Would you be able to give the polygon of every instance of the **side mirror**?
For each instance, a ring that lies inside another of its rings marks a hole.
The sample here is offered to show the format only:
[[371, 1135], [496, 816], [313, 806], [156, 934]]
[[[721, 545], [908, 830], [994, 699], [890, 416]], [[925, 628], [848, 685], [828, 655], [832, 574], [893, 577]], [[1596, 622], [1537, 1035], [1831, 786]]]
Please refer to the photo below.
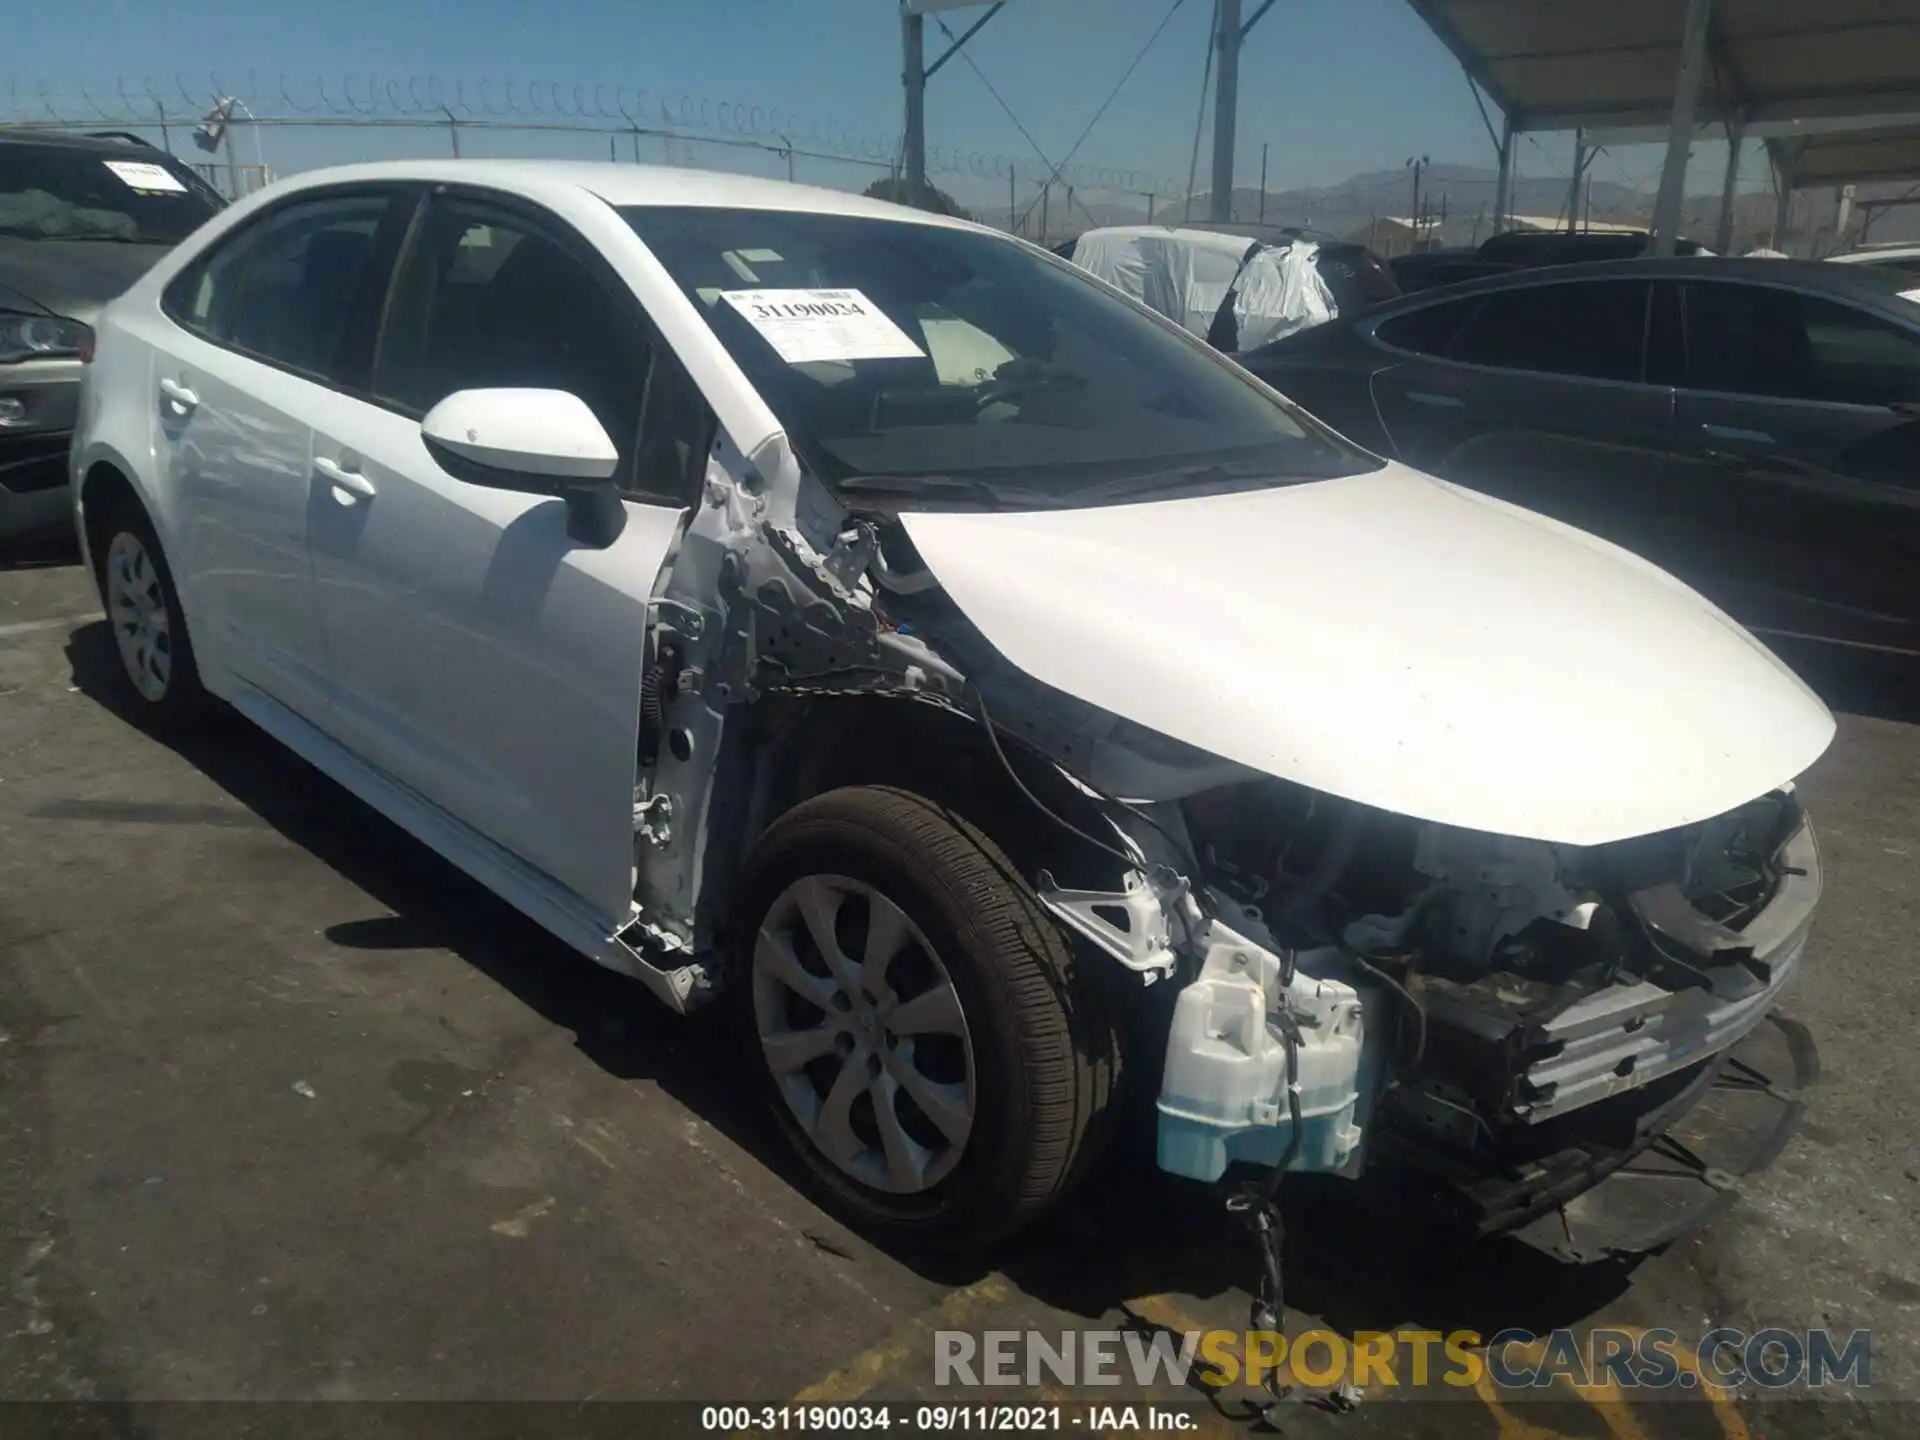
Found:
[[481, 487], [562, 498], [568, 506], [568, 534], [577, 541], [603, 549], [614, 542], [624, 525], [625, 514], [613, 479], [619, 463], [618, 450], [591, 409], [573, 393], [553, 389], [501, 388], [457, 391], [438, 402], [421, 421], [421, 436], [430, 455], [453, 477]]

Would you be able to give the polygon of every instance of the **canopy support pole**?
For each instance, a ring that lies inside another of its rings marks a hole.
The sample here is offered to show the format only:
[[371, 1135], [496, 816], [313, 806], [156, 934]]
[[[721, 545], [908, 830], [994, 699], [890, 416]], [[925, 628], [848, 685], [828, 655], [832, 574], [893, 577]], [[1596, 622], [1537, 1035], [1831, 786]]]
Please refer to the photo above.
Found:
[[1674, 254], [1684, 198], [1685, 175], [1694, 133], [1694, 118], [1704, 69], [1711, 0], [1688, 0], [1672, 111], [1669, 124], [1668, 147], [1655, 206], [1652, 254], [1669, 258]]

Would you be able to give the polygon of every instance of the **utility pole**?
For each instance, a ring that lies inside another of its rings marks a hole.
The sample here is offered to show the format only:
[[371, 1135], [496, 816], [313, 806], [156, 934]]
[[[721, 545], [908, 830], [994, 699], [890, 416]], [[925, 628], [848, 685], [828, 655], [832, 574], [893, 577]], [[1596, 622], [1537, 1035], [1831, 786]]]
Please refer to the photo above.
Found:
[[1269, 147], [1268, 143], [1263, 143], [1260, 179], [1260, 190], [1258, 216], [1258, 222], [1264, 225], [1264, 211], [1267, 194], [1268, 159]]
[[1043, 194], [1041, 200], [1041, 235], [1040, 242], [1043, 247], [1047, 244], [1049, 229], [1049, 211], [1051, 184], [1051, 178], [1043, 185]]
[[1574, 143], [1572, 173], [1567, 204], [1568, 216], [1567, 231], [1568, 235], [1577, 234], [1580, 203], [1582, 173], [1586, 157], [1586, 151], [1583, 129], [1576, 129]]
[[925, 92], [927, 75], [924, 58], [924, 16], [903, 6], [901, 14], [904, 100], [903, 176], [908, 204], [918, 208], [925, 199]]
[[1409, 247], [1413, 251], [1419, 250], [1420, 209], [1420, 193], [1422, 172], [1430, 165], [1429, 157], [1423, 156], [1416, 158], [1409, 158], [1405, 163], [1405, 167], [1412, 170], [1412, 212], [1411, 219], [1413, 228]]
[[1013, 165], [1009, 162], [1009, 208], [1008, 213], [1010, 233], [1017, 233], [1017, 173]]
[[1242, 22], [1242, 0], [1218, 0], [1218, 23], [1215, 36], [1217, 78], [1210, 218], [1213, 222], [1231, 221], [1231, 210], [1237, 118], [1239, 58], [1244, 39], [1272, 7], [1276, 0], [1262, 0], [1249, 18]]
[[1217, 0], [1217, 70], [1214, 127], [1214, 147], [1210, 201], [1210, 218], [1215, 222], [1231, 221], [1234, 154], [1237, 123], [1238, 72], [1241, 43], [1241, 0]]

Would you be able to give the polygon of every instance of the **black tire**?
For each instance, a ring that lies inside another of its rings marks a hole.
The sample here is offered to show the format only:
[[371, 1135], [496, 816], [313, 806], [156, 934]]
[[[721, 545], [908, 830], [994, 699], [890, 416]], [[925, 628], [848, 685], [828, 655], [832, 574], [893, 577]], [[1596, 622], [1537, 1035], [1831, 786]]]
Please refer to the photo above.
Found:
[[[798, 806], [769, 828], [747, 861], [740, 894], [743, 927], [735, 948], [734, 1017], [772, 1111], [824, 1204], [857, 1229], [900, 1246], [977, 1249], [1025, 1225], [1062, 1197], [1094, 1160], [1108, 1130], [1120, 1079], [1121, 1049], [1109, 981], [1096, 959], [1082, 961], [999, 846], [972, 825], [929, 798], [888, 787], [851, 787], [825, 793]], [[957, 991], [973, 1053], [973, 1126], [950, 1171], [919, 1193], [897, 1194], [863, 1183], [818, 1149], [781, 1093], [755, 1024], [754, 948], [776, 902], [795, 882], [818, 875], [852, 878], [898, 906], [923, 935]]]
[[[121, 689], [137, 719], [157, 732], [174, 733], [189, 727], [205, 713], [209, 697], [201, 684], [177, 589], [155, 529], [142, 508], [129, 498], [114, 499], [91, 531], [95, 575], [120, 664]], [[162, 643], [167, 661], [164, 681], [156, 693], [151, 671], [144, 679], [136, 674], [126, 641], [127, 629], [115, 615], [115, 581], [110, 569], [123, 561], [122, 547], [130, 542], [147, 559], [151, 583], [147, 591], [164, 611], [167, 631]]]

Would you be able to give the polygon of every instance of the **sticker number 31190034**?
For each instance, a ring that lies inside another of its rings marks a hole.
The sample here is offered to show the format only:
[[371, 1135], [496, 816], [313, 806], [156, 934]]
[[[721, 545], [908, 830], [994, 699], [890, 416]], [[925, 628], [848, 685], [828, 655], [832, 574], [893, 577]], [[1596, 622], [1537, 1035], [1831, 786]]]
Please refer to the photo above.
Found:
[[752, 326], [788, 364], [824, 361], [920, 357], [926, 352], [858, 289], [774, 289], [722, 291], [722, 298]]

